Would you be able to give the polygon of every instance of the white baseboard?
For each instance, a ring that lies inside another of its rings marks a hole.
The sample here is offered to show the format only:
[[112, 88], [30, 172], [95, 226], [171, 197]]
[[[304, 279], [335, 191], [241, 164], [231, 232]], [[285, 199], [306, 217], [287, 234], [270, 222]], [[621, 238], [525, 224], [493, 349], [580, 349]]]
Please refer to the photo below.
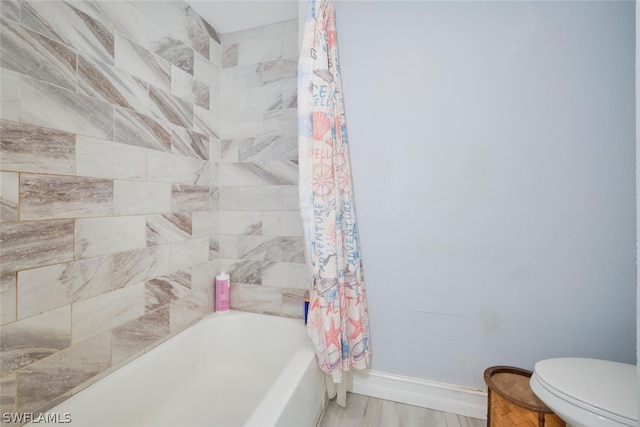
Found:
[[487, 394], [485, 390], [396, 375], [373, 370], [356, 371], [356, 369], [353, 373], [353, 392], [359, 394], [412, 405], [461, 415], [486, 420], [487, 414]]

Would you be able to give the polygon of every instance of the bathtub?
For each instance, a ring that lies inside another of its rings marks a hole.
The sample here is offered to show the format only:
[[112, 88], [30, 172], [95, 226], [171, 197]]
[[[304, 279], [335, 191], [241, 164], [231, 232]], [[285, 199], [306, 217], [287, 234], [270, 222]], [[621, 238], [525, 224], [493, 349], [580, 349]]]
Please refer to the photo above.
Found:
[[325, 399], [323, 377], [316, 365], [314, 353], [301, 320], [236, 311], [225, 313], [214, 313], [71, 397], [47, 412], [71, 415], [71, 426], [129, 426], [141, 427], [212, 426], [229, 427], [233, 426], [260, 427], [274, 426], [313, 427], [321, 414]]

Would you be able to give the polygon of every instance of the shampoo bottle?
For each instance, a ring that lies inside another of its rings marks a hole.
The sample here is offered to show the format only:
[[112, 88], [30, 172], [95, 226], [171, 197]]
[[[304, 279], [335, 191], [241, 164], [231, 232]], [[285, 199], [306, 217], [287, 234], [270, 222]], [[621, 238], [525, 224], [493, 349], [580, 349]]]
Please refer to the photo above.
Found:
[[227, 312], [230, 308], [230, 276], [222, 272], [216, 276], [215, 285], [215, 304], [216, 312]]

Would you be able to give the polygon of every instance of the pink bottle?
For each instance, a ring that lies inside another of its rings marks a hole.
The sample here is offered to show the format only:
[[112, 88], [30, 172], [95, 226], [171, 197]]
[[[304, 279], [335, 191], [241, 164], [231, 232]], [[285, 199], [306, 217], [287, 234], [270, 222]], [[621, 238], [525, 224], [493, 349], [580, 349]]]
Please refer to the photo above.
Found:
[[227, 312], [230, 308], [230, 276], [223, 271], [221, 274], [217, 275], [215, 281], [215, 306], [216, 312]]

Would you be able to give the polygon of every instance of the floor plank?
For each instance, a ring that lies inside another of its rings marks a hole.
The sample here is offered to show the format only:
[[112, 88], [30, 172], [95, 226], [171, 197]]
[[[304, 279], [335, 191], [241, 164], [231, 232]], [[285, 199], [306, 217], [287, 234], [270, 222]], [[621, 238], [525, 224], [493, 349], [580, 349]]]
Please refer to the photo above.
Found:
[[330, 401], [317, 427], [412, 427], [416, 426], [423, 427], [486, 427], [486, 421], [419, 407], [370, 397], [351, 393], [347, 394], [347, 408], [342, 408], [336, 403], [335, 399]]

